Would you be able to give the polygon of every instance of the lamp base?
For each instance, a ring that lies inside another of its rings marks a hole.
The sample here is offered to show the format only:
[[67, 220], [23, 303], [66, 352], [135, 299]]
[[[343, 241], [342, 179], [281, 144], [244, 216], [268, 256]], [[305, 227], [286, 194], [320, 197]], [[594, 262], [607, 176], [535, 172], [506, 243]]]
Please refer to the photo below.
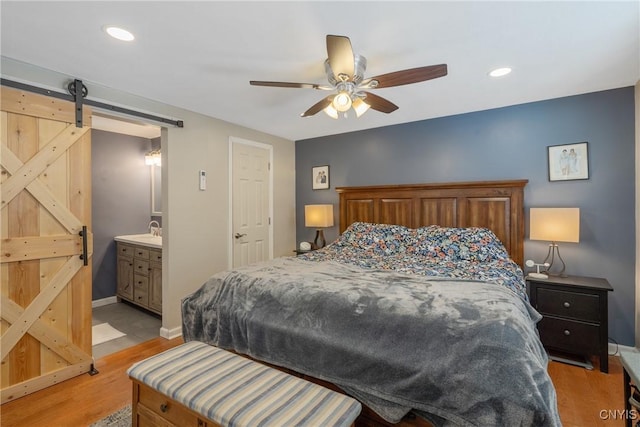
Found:
[[313, 249], [318, 249], [322, 248], [326, 245], [326, 241], [322, 229], [317, 229], [315, 238], [313, 242]]
[[526, 275], [533, 278], [542, 279], [548, 279], [549, 276], [548, 275], [543, 273], [538, 273], [534, 272], [533, 273], [529, 273]]
[[[544, 265], [550, 259], [549, 265], [546, 271], [541, 272], [551, 276], [562, 277], [569, 277], [565, 274], [565, 270], [566, 266], [565, 263], [560, 254], [559, 247], [554, 241], [549, 246], [548, 254], [547, 255], [543, 262]], [[560, 271], [556, 273], [550, 271], [553, 265], [556, 255], [557, 252], [557, 258], [563, 266]]]

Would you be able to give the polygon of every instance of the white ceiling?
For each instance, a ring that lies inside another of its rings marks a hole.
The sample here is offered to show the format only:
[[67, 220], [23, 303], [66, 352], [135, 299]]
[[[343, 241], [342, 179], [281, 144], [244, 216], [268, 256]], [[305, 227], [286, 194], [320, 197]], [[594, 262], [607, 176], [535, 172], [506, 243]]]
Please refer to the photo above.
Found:
[[[384, 126], [633, 85], [640, 79], [640, 1], [588, 1], [408, 2], [243, 2], [183, 1], [39, 2], [1, 1], [1, 55], [80, 78], [88, 85], [102, 85], [294, 140]], [[325, 36], [329, 34], [349, 36], [355, 52], [368, 58], [367, 77], [409, 68], [442, 63], [448, 64], [449, 76], [426, 82], [374, 91], [401, 107], [390, 115], [371, 110], [361, 117], [333, 120], [323, 113], [304, 119], [298, 115], [327, 95], [324, 91], [249, 86], [249, 79], [326, 84], [323, 62], [326, 58]], [[100, 29], [106, 24], [123, 26], [135, 34], [136, 40], [128, 44], [111, 39]], [[486, 73], [498, 66], [511, 66], [514, 71], [508, 76], [492, 80]]]

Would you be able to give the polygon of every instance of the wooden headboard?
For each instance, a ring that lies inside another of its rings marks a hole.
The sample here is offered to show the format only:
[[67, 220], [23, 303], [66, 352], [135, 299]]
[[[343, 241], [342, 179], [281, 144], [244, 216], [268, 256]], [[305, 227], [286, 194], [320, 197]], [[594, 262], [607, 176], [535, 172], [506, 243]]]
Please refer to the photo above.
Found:
[[336, 187], [340, 199], [339, 216], [340, 234], [355, 221], [389, 224], [396, 224], [414, 228], [430, 225], [438, 225], [448, 227], [485, 227], [491, 229], [504, 244], [512, 259], [522, 267], [524, 262], [524, 188], [529, 180], [511, 180], [507, 181], [491, 181], [372, 186], [360, 187]]

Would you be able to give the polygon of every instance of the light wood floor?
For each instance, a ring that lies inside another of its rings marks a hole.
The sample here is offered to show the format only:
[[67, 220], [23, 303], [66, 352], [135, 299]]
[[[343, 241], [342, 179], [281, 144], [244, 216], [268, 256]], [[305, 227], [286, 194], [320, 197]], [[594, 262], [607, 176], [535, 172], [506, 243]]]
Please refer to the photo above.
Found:
[[[132, 391], [131, 384], [125, 372], [133, 363], [182, 343], [181, 338], [170, 340], [159, 338], [104, 357], [96, 362], [96, 368], [101, 372], [96, 376], [83, 375], [0, 406], [0, 424], [4, 427], [68, 426], [72, 427], [88, 425], [130, 403]], [[550, 362], [548, 370], [553, 380], [558, 396], [558, 405], [563, 425], [569, 427], [625, 426], [622, 419], [602, 419], [601, 413], [613, 414], [624, 409], [623, 401], [622, 368], [618, 357], [610, 356], [609, 361], [609, 374], [603, 374], [596, 369], [589, 371], [582, 368], [555, 362]]]

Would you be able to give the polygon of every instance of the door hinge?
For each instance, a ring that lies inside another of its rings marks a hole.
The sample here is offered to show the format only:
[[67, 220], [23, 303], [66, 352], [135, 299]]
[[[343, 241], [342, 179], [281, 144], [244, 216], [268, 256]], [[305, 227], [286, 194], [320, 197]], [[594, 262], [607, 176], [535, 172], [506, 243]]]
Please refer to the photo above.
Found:
[[269, 216], [268, 220], [268, 224], [271, 225], [271, 219]]
[[269, 161], [268, 164], [268, 170], [270, 170], [271, 165]]

